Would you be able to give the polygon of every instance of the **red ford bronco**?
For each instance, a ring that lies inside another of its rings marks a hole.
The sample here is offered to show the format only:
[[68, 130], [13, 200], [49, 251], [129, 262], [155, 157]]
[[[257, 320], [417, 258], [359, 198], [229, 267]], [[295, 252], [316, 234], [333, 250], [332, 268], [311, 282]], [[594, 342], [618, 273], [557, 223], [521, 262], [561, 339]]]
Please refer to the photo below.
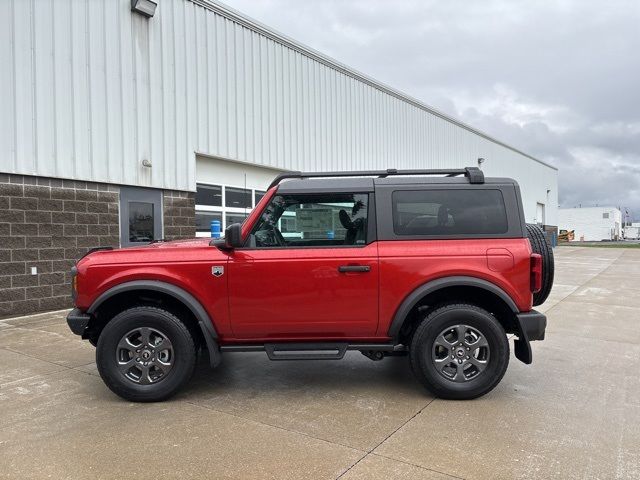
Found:
[[147, 246], [115, 250], [95, 249], [79, 260], [73, 270], [73, 296], [76, 307], [66, 318], [72, 331], [95, 345], [98, 370], [108, 387], [123, 398], [134, 401], [160, 401], [174, 394], [192, 377], [198, 350], [207, 351], [212, 368], [219, 364], [224, 353], [263, 350], [271, 360], [316, 360], [341, 359], [347, 350], [357, 350], [375, 361], [391, 355], [408, 355], [416, 377], [429, 390], [441, 398], [470, 399], [487, 393], [499, 383], [509, 363], [510, 349], [507, 334], [515, 334], [515, 357], [528, 364], [533, 360], [529, 341], [544, 339], [546, 317], [531, 308], [545, 301], [553, 282], [553, 255], [540, 227], [525, 224], [519, 187], [513, 179], [485, 178], [481, 169], [469, 168], [458, 170], [419, 170], [319, 173], [288, 173], [280, 175], [244, 223], [229, 225], [223, 238], [151, 243]]

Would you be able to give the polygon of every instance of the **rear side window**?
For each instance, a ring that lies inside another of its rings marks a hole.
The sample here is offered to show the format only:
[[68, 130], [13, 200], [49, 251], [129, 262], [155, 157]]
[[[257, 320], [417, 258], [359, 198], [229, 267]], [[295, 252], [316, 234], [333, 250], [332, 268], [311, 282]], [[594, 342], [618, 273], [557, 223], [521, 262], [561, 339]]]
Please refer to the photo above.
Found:
[[458, 189], [434, 189], [415, 191], [395, 191], [392, 195], [392, 202], [394, 231], [396, 235], [444, 236], [455, 235], [489, 235], [502, 234], [508, 231], [507, 215], [504, 201], [501, 190], [477, 189], [472, 190]]

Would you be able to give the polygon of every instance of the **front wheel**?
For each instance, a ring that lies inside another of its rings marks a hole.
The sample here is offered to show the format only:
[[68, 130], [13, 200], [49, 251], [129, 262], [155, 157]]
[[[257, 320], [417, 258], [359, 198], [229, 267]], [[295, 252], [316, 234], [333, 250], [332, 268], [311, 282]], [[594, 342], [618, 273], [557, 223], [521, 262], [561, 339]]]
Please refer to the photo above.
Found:
[[439, 397], [447, 399], [472, 399], [488, 393], [499, 383], [506, 371], [509, 360], [509, 346], [505, 331], [497, 320], [488, 312], [476, 306], [467, 304], [449, 304], [436, 309], [429, 313], [415, 330], [410, 347], [410, 359], [412, 368], [419, 381], [430, 391]]
[[196, 351], [193, 339], [186, 326], [172, 313], [156, 307], [141, 306], [126, 310], [118, 314], [105, 326], [97, 342], [96, 361], [99, 372], [104, 382], [115, 393], [128, 401], [148, 402], [165, 400], [177, 392], [192, 377], [196, 360]]

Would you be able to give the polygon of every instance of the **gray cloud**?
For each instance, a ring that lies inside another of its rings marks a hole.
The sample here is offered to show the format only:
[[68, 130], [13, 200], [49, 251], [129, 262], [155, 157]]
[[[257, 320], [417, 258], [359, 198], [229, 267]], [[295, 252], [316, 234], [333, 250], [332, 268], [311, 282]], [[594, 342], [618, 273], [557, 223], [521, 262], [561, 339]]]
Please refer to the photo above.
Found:
[[479, 2], [424, 0], [389, 1], [375, 0], [263, 0], [226, 0], [229, 5], [318, 50], [559, 167], [560, 203], [565, 206], [604, 204], [628, 207], [640, 221], [640, 27], [640, 2], [633, 0], [592, 1], [586, 0], [527, 1], [521, 0], [490, 0]]

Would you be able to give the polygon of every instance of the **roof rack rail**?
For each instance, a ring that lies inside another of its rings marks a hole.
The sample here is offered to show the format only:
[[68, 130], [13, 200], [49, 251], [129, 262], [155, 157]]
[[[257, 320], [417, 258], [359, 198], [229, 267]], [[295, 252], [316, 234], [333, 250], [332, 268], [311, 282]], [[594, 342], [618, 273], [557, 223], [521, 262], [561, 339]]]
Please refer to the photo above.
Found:
[[345, 177], [352, 177], [375, 176], [382, 178], [393, 176], [444, 175], [444, 176], [453, 177], [460, 175], [465, 175], [471, 184], [480, 184], [484, 183], [484, 173], [477, 167], [466, 167], [462, 169], [429, 169], [399, 170], [395, 169], [364, 171], [315, 172], [302, 172], [298, 171], [282, 173], [275, 178], [269, 186], [269, 189], [279, 184], [282, 180], [295, 178], [299, 179], [314, 178]]

